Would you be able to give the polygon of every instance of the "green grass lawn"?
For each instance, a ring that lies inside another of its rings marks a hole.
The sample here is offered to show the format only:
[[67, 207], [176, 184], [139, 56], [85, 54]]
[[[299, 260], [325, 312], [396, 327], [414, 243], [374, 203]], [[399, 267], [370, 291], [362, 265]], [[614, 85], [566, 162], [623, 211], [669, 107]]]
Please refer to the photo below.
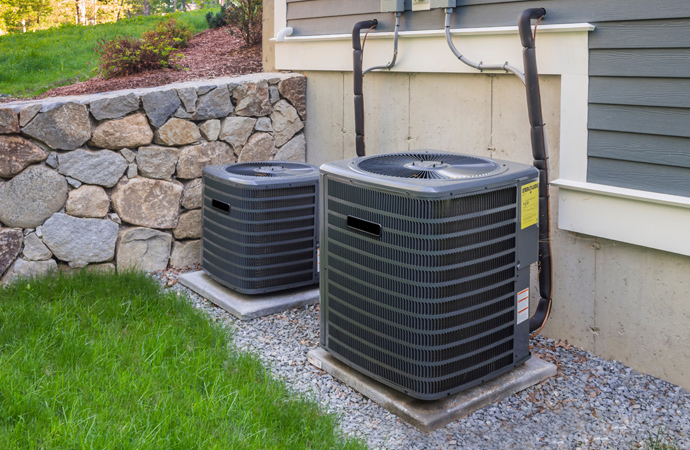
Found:
[[192, 12], [171, 14], [164, 16], [142, 16], [117, 22], [92, 26], [64, 26], [41, 31], [0, 36], [0, 94], [9, 94], [17, 96], [25, 96], [38, 95], [52, 88], [74, 83], [77, 79], [83, 81], [94, 76], [93, 69], [97, 64], [98, 58], [94, 51], [98, 40], [104, 38], [108, 40], [120, 36], [141, 37], [144, 32], [154, 28], [159, 21], [172, 17], [191, 25], [195, 34], [209, 27], [204, 17], [207, 9]]
[[336, 418], [322, 413], [314, 403], [288, 393], [285, 386], [271, 378], [255, 357], [240, 353], [228, 344], [229, 332], [173, 293], [162, 293], [154, 280], [142, 274], [113, 275], [81, 272], [74, 274], [21, 282], [0, 289], [0, 448], [5, 449], [294, 449], [363, 448], [359, 443], [345, 440], [335, 432]]

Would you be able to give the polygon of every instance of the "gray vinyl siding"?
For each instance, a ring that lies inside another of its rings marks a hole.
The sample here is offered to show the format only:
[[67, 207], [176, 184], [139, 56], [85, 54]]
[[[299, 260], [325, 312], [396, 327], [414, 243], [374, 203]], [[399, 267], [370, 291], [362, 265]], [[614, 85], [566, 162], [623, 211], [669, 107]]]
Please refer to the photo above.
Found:
[[[690, 20], [686, 12], [684, 17], [677, 13], [673, 19], [602, 22], [590, 38], [590, 64], [588, 181], [603, 184], [682, 196], [690, 196]], [[680, 6], [678, 2], [666, 1], [673, 6]]]
[[[590, 34], [590, 66], [588, 182], [690, 197], [690, 0], [684, 0], [462, 0], [454, 15], [454, 28], [515, 25], [518, 14], [528, 7], [545, 7], [548, 13], [546, 23], [593, 23], [597, 29]], [[379, 0], [288, 0], [288, 24], [294, 28], [296, 36], [349, 33], [355, 22], [376, 17], [381, 24], [376, 31], [391, 31], [393, 27], [393, 14], [378, 14]], [[441, 29], [443, 25], [443, 10], [404, 14], [401, 26], [403, 30]]]

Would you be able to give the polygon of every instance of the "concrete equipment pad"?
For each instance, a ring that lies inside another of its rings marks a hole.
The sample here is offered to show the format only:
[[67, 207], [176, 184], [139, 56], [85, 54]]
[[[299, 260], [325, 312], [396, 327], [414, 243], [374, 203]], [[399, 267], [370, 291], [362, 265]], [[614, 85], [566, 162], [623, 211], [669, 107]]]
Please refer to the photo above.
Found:
[[515, 369], [492, 380], [463, 392], [439, 400], [427, 401], [415, 399], [382, 384], [360, 373], [338, 360], [319, 346], [308, 353], [309, 362], [383, 407], [424, 432], [430, 432], [486, 406], [499, 401], [526, 388], [542, 382], [556, 374], [557, 370], [555, 365], [534, 357]]
[[285, 291], [254, 295], [247, 295], [236, 292], [216, 282], [202, 271], [185, 273], [179, 277], [179, 282], [199, 295], [215, 304], [241, 320], [247, 320], [277, 313], [293, 308], [319, 303], [319, 292], [318, 285], [292, 289]]

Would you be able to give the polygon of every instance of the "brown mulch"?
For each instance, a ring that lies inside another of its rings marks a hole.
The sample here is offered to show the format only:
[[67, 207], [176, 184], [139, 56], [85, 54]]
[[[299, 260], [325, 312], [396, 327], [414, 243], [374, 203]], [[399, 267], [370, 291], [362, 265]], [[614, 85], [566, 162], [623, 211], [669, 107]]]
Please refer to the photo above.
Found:
[[246, 46], [238, 35], [232, 36], [226, 26], [222, 28], [205, 30], [190, 39], [188, 47], [181, 50], [185, 57], [179, 62], [186, 70], [161, 69], [144, 72], [129, 76], [106, 79], [98, 77], [71, 85], [54, 88], [35, 98], [41, 98], [72, 95], [78, 95], [127, 89], [159, 86], [176, 82], [262, 72], [262, 56], [261, 45], [251, 46]]

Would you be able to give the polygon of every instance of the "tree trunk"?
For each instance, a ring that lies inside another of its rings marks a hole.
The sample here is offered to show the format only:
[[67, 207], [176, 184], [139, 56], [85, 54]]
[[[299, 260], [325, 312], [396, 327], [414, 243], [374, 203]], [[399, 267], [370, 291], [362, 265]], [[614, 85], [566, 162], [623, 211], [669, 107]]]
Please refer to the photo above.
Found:
[[118, 10], [116, 21], [119, 21], [120, 16], [123, 8], [124, 2], [124, 0], [121, 0], [119, 9]]
[[149, 14], [149, 0], [144, 0], [144, 15], [148, 16]]
[[76, 12], [76, 23], [79, 25], [87, 25], [86, 12], [86, 4], [85, 0], [75, 0]]

